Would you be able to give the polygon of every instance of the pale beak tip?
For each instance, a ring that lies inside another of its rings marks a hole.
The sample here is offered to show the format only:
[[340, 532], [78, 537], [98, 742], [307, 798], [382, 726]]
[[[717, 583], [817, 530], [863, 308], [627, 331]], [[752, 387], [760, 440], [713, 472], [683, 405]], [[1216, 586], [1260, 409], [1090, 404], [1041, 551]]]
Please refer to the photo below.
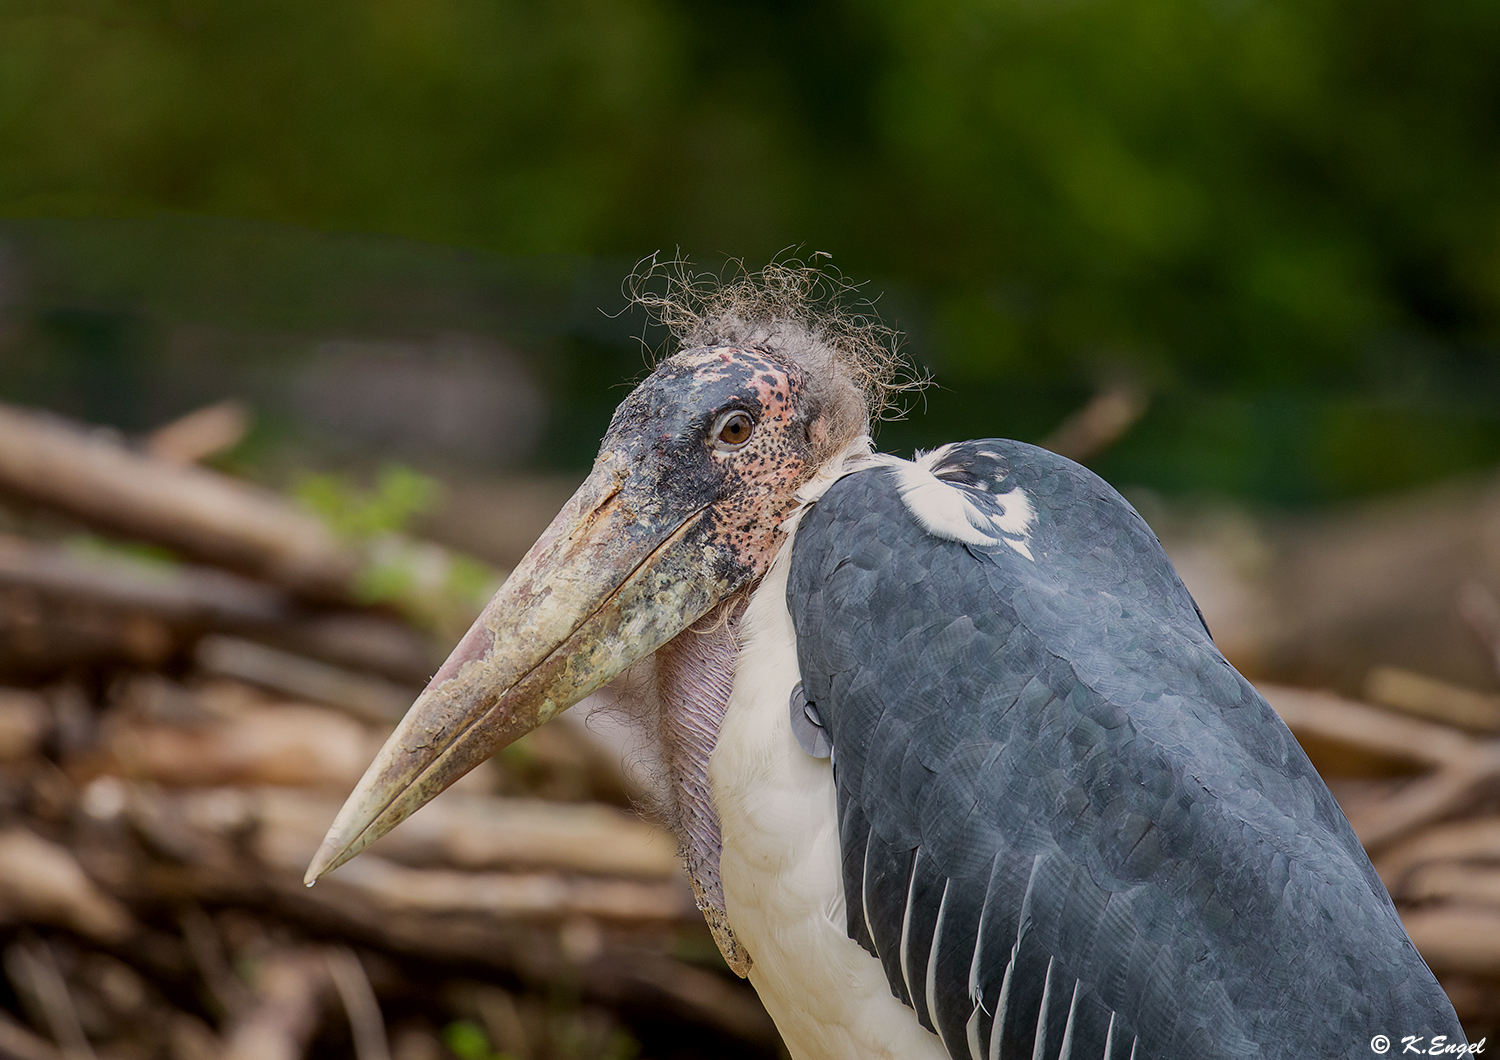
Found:
[[323, 841], [309, 865], [304, 877], [304, 884], [309, 888], [319, 879], [347, 860], [352, 855], [345, 849], [340, 849], [331, 836]]

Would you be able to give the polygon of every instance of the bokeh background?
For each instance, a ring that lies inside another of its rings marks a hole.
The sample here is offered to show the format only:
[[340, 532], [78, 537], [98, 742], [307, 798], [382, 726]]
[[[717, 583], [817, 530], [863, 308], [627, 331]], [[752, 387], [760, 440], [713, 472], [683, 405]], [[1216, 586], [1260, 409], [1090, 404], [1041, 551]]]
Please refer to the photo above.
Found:
[[[7, 323], [0, 393], [135, 431], [229, 392], [252, 395], [271, 430], [322, 427], [358, 439], [361, 453], [397, 442], [481, 466], [584, 467], [619, 382], [641, 374], [641, 319], [625, 313], [618, 283], [642, 255], [680, 252], [709, 270], [734, 257], [754, 266], [789, 248], [830, 253], [937, 378], [921, 416], [883, 436], [890, 447], [993, 434], [1037, 440], [1101, 383], [1126, 373], [1151, 391], [1151, 412], [1097, 466], [1112, 482], [1294, 507], [1394, 489], [1487, 465], [1500, 456], [1500, 12], [1482, 0], [1425, 5], [1397, 0], [1166, 0], [696, 3], [689, 0], [334, 0], [318, 5], [71, 1], [0, 8], [0, 207]], [[448, 385], [507, 418], [506, 429], [422, 423], [424, 405], [384, 410], [377, 392], [339, 393], [327, 374], [350, 362], [443, 363]]]
[[[776, 1056], [775, 1030], [721, 967], [667, 853], [594, 863], [541, 848], [455, 852], [428, 833], [307, 898], [297, 868], [383, 731], [493, 586], [584, 475], [612, 409], [670, 341], [626, 296], [626, 280], [652, 255], [716, 275], [790, 259], [822, 261], [854, 285], [847, 302], [898, 329], [912, 370], [933, 380], [876, 439], [892, 452], [994, 434], [1057, 445], [1080, 410], [1118, 414], [1085, 454], [1155, 525], [1231, 660], [1258, 679], [1326, 774], [1471, 1030], [1500, 1029], [1500, 6], [1485, 0], [322, 0], [0, 0], [0, 404], [45, 409], [75, 424], [0, 417], [0, 443], [125, 454], [121, 482], [166, 482], [196, 463], [256, 497], [270, 523], [317, 538], [326, 578], [283, 579], [172, 511], [122, 518], [83, 477], [0, 482], [0, 1054], [24, 1059], [321, 1055], [386, 1060]], [[619, 773], [620, 736], [601, 725], [543, 737], [497, 763], [462, 796], [485, 819], [640, 837], [641, 771]], [[498, 898], [523, 870], [554, 904], [528, 920]], [[656, 912], [623, 914], [579, 897], [597, 876]], [[517, 798], [543, 798], [583, 815], [538, 825]]]

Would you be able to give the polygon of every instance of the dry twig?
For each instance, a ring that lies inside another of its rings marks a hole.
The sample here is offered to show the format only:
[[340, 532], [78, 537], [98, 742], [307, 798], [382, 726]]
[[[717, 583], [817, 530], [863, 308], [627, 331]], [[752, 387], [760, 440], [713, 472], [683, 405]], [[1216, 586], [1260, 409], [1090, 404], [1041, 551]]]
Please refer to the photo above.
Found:
[[0, 918], [27, 924], [48, 924], [66, 928], [103, 943], [122, 942], [135, 928], [131, 917], [121, 904], [103, 892], [89, 879], [69, 849], [48, 841], [17, 825], [0, 832]]
[[251, 425], [250, 411], [241, 401], [225, 400], [191, 412], [151, 432], [144, 441], [145, 450], [158, 459], [171, 464], [186, 465], [197, 463], [234, 448], [244, 439]]
[[1069, 416], [1040, 443], [1042, 447], [1060, 455], [1084, 463], [1108, 448], [1128, 431], [1147, 411], [1149, 400], [1146, 392], [1133, 384], [1120, 384], [1101, 391], [1081, 408]]
[[357, 1060], [390, 1060], [391, 1055], [384, 1020], [374, 991], [360, 961], [353, 951], [347, 947], [336, 947], [326, 954], [329, 973], [349, 1020]]
[[5, 970], [13, 985], [31, 1000], [38, 1013], [46, 1023], [66, 1060], [95, 1060], [95, 1054], [84, 1033], [75, 1004], [51, 951], [45, 942], [21, 940], [11, 944], [3, 953]]

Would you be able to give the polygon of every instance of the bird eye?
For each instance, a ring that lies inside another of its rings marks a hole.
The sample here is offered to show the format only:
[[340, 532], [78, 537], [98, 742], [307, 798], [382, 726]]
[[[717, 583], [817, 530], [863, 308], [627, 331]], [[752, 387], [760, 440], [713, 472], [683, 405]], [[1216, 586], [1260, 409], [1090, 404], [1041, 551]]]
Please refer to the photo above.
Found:
[[715, 422], [711, 431], [711, 443], [713, 447], [722, 451], [734, 451], [740, 449], [749, 441], [753, 428], [753, 421], [749, 414], [742, 410], [730, 410], [721, 414]]

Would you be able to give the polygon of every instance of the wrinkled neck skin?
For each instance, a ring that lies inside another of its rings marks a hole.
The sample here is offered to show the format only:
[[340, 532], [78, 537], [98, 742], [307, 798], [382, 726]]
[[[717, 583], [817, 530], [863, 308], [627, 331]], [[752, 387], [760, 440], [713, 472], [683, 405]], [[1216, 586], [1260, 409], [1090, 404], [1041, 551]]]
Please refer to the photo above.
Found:
[[667, 783], [671, 823], [679, 837], [681, 856], [690, 879], [698, 908], [702, 911], [716, 943], [729, 967], [743, 978], [748, 972], [752, 961], [735, 936], [727, 919], [719, 871], [721, 843], [720, 825], [709, 793], [708, 766], [733, 686], [735, 663], [739, 648], [737, 628], [748, 595], [735, 594], [656, 652], [656, 697], [659, 705], [658, 734]]
[[[654, 658], [654, 717], [660, 760], [665, 772], [665, 816], [679, 838], [682, 856], [699, 907], [728, 966], [742, 977], [747, 975], [753, 961], [728, 924], [720, 876], [721, 830], [710, 792], [708, 768], [732, 691], [739, 648], [738, 622], [758, 582], [728, 597], [697, 622], [656, 651]], [[781, 521], [770, 555], [786, 546], [802, 513], [837, 479], [881, 459], [872, 454], [869, 436], [861, 436], [847, 445], [796, 492], [794, 509]]]

